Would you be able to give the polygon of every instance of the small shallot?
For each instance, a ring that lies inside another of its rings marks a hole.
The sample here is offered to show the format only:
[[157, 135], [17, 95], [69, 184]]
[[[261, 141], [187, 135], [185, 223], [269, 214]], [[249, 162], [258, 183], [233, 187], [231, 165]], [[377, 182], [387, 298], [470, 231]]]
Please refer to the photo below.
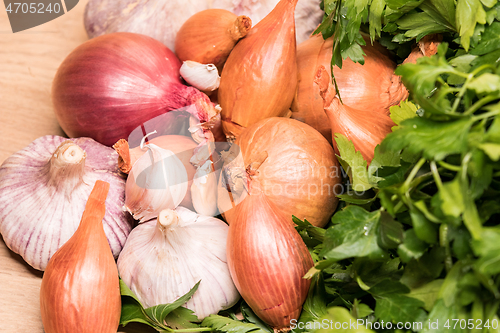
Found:
[[106, 209], [105, 202], [110, 187], [109, 183], [97, 180], [89, 196], [77, 230], [73, 235], [52, 257], [43, 276], [40, 291], [40, 305], [42, 322], [46, 333], [67, 333], [71, 332], [88, 333], [115, 333], [119, 326], [121, 310], [121, 301], [118, 272], [116, 264], [107, 241], [102, 222]]
[[298, 0], [281, 0], [270, 13], [250, 30], [246, 37], [238, 42], [228, 57], [221, 74], [221, 80], [218, 92], [218, 101], [222, 109], [221, 114], [223, 128], [227, 137], [231, 139], [237, 138], [243, 129], [265, 118], [288, 115], [296, 90], [297, 81], [296, 45], [294, 13]]
[[264, 194], [259, 188], [258, 184], [254, 183], [249, 190], [249, 194], [236, 208], [234, 219], [229, 228], [227, 247], [227, 255], [230, 272], [236, 286], [242, 297], [252, 309], [262, 320], [276, 329], [285, 329], [290, 327], [292, 320], [297, 320], [301, 312], [302, 306], [306, 298], [311, 280], [302, 278], [314, 264], [309, 252], [301, 237], [295, 229], [291, 219], [283, 214]]
[[252, 25], [252, 21], [248, 16], [242, 15], [238, 16], [228, 10], [222, 9], [208, 9], [199, 12], [190, 17], [182, 26], [177, 34], [175, 42], [175, 52], [181, 61], [191, 60], [204, 64], [212, 64], [221, 70], [228, 56], [236, 44], [241, 38], [245, 37]]
[[284, 213], [287, 218], [291, 220], [293, 214], [301, 219], [306, 219], [314, 225], [323, 227], [328, 223], [338, 204], [338, 199], [336, 195], [342, 193], [340, 166], [335, 156], [333, 148], [321, 134], [310, 126], [296, 120], [280, 117], [275, 117], [262, 120], [243, 131], [229, 152], [224, 156], [226, 160], [222, 169], [219, 184], [218, 206], [221, 213], [229, 224], [233, 224], [234, 214], [233, 207], [238, 205], [244, 198], [249, 188], [258, 184], [260, 189], [264, 192], [270, 202]]

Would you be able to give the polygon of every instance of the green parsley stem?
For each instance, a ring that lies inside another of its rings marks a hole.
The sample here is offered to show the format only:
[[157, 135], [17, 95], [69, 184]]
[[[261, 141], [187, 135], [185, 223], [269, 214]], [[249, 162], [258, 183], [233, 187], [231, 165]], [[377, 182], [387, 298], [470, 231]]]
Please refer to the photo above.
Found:
[[442, 167], [451, 171], [453, 171], [457, 172], [461, 171], [461, 166], [459, 166], [453, 165], [443, 161], [438, 161], [438, 164]]
[[472, 114], [474, 113], [482, 107], [487, 104], [500, 98], [500, 97], [497, 93], [497, 95], [490, 95], [492, 94], [488, 95], [479, 100], [475, 103], [467, 110], [463, 113], [463, 116], [467, 116]]
[[[472, 117], [474, 121], [480, 120], [495, 116], [500, 114], [500, 109], [498, 109], [478, 115]], [[495, 99], [498, 98], [497, 96]]]
[[406, 193], [409, 191], [411, 182], [416, 176], [418, 172], [425, 162], [426, 160], [423, 158], [421, 158], [416, 164], [410, 173], [408, 177], [405, 181], [403, 185], [404, 192]]
[[439, 191], [441, 191], [443, 188], [443, 184], [438, 171], [437, 166], [435, 161], [431, 161], [430, 164], [431, 171], [434, 179]]
[[163, 332], [181, 333], [198, 332], [209, 332], [213, 331], [212, 328], [206, 327], [196, 327], [196, 328], [178, 329], [171, 329], [160, 331]]

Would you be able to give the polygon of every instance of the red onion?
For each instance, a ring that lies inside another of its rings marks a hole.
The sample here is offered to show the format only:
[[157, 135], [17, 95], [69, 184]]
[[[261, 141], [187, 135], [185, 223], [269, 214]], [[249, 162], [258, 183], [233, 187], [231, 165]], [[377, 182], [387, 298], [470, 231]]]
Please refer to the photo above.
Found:
[[56, 74], [52, 88], [52, 95], [56, 116], [63, 130], [71, 137], [90, 137], [103, 144], [110, 146], [120, 139], [126, 139], [131, 132], [145, 122], [168, 111], [185, 107], [202, 122], [206, 122], [217, 114], [213, 104], [206, 95], [195, 88], [184, 85], [180, 79], [179, 70], [182, 64], [172, 51], [153, 38], [133, 33], [112, 33], [89, 40], [78, 47], [63, 61]]

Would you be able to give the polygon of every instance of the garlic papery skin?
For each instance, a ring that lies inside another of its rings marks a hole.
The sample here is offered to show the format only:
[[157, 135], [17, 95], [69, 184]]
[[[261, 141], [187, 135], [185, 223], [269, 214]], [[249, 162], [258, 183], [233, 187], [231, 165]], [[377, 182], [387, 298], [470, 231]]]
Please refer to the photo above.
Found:
[[106, 235], [114, 257], [117, 258], [133, 225], [132, 219], [122, 211], [125, 195], [125, 180], [119, 170], [116, 162], [118, 155], [114, 150], [88, 138], [67, 139], [59, 136], [47, 135], [34, 140], [31, 144], [7, 158], [0, 168], [0, 231], [7, 246], [14, 252], [22, 256], [25, 261], [35, 269], [44, 271], [50, 258], [74, 233], [78, 227], [87, 199], [97, 179], [110, 183], [109, 195], [106, 200], [106, 212], [103, 222]]
[[218, 173], [220, 170], [216, 171], [213, 163], [209, 158], [203, 165], [198, 168], [193, 179], [193, 182], [191, 186], [191, 192], [193, 205], [197, 213], [208, 216], [217, 216], [218, 214], [217, 200], [218, 182]]
[[138, 225], [131, 233], [117, 262], [119, 273], [123, 281], [135, 294], [145, 307], [149, 307], [172, 302], [189, 291], [197, 282], [201, 280], [199, 287], [193, 296], [184, 306], [192, 310], [200, 320], [207, 316], [228, 308], [235, 304], [240, 297], [231, 278], [226, 258], [226, 244], [229, 226], [215, 217], [203, 216], [182, 207], [178, 207], [174, 210], [165, 210], [160, 212], [158, 218]]
[[170, 150], [164, 149], [154, 144], [148, 144], [144, 146], [145, 136], [140, 148], [149, 150], [143, 155], [137, 159], [129, 173], [126, 184], [125, 193], [125, 209], [132, 214], [133, 218], [140, 222], [144, 222], [157, 217], [160, 211], [164, 209], [174, 209], [183, 201], [188, 189], [188, 174], [181, 160]]
[[180, 74], [187, 83], [196, 88], [206, 93], [211, 92], [218, 89], [220, 82], [220, 78], [217, 67], [213, 64], [202, 64], [198, 62], [188, 60], [184, 61], [180, 69]]

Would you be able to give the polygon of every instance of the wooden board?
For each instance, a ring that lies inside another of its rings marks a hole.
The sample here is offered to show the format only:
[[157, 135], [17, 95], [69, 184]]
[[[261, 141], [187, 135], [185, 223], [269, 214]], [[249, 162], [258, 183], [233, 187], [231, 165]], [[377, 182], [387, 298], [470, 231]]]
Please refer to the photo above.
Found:
[[[77, 46], [88, 39], [83, 26], [83, 13], [87, 0], [80, 0], [76, 7], [66, 14], [52, 21], [22, 32], [12, 33], [3, 1], [0, 5], [0, 164], [10, 155], [26, 146], [38, 137], [49, 134], [64, 135], [58, 124], [53, 111], [50, 94], [52, 81], [58, 67], [67, 55]], [[39, 292], [42, 274], [27, 265], [21, 257], [8, 249], [0, 236], [0, 332], [22, 332], [43, 333], [39, 304]], [[138, 332], [157, 332], [142, 325], [131, 324], [124, 328], [120, 327], [119, 332], [133, 333]]]

